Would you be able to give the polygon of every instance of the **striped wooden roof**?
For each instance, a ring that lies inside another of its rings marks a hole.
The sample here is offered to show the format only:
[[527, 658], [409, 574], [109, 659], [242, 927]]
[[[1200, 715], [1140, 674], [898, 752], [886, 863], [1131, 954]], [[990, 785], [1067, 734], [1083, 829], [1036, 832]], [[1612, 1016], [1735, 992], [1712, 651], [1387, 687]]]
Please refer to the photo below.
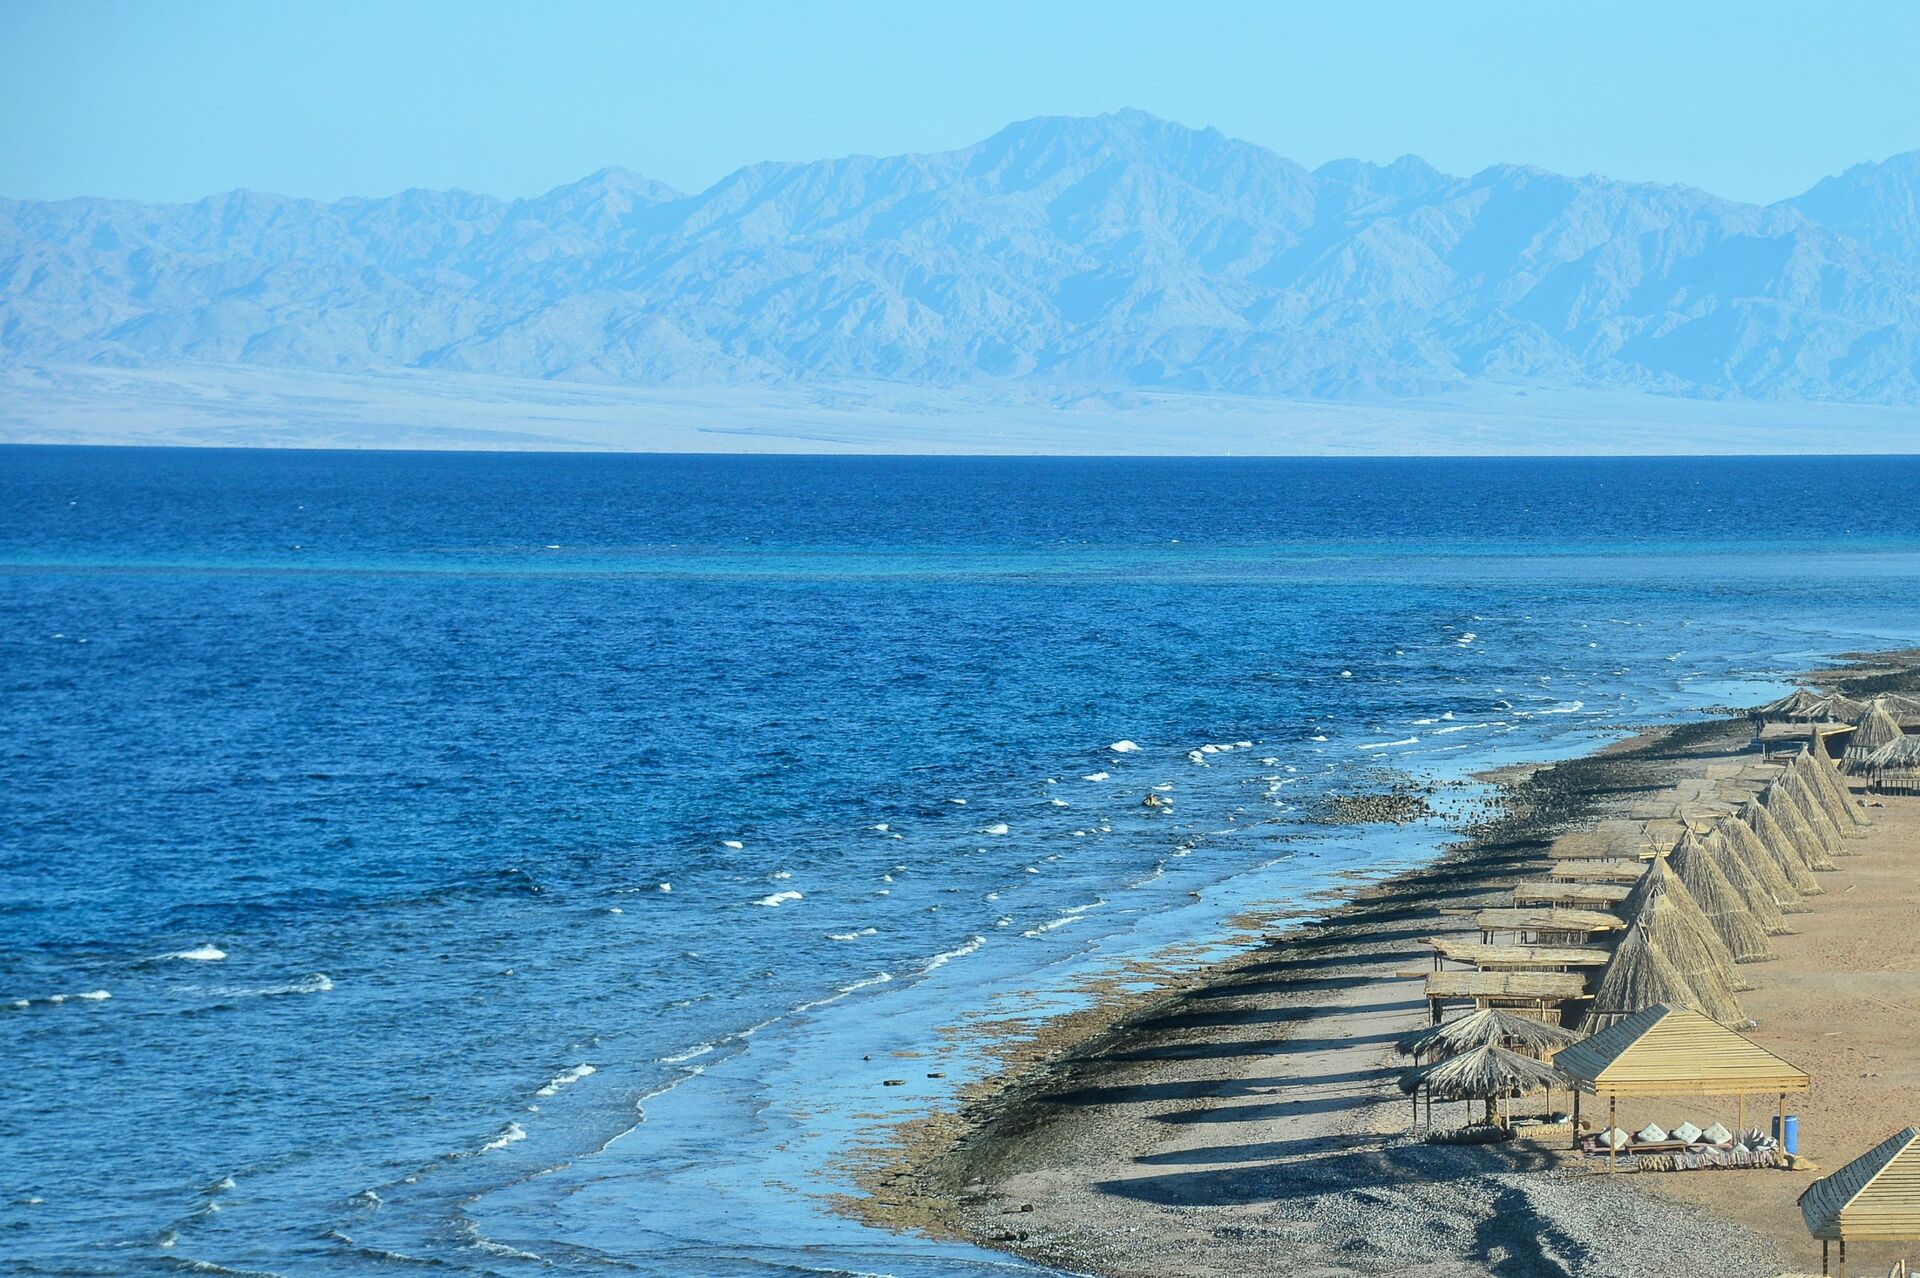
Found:
[[1637, 882], [1645, 871], [1647, 862], [1620, 858], [1583, 858], [1555, 862], [1549, 869], [1549, 877], [1555, 880], [1582, 882]]
[[1585, 996], [1585, 977], [1577, 973], [1522, 971], [1444, 971], [1429, 974], [1426, 978], [1426, 997], [1431, 998], [1513, 998], [1556, 1001], [1579, 998]]
[[1464, 938], [1434, 937], [1427, 942], [1444, 959], [1471, 964], [1482, 969], [1505, 967], [1583, 967], [1604, 966], [1611, 951], [1599, 946], [1555, 946], [1486, 944]]
[[1564, 904], [1579, 907], [1607, 907], [1624, 901], [1632, 892], [1631, 886], [1621, 883], [1593, 883], [1553, 879], [1522, 881], [1514, 885], [1513, 895], [1516, 906], [1535, 904]]
[[1658, 1004], [1635, 1013], [1587, 1039], [1557, 1052], [1553, 1062], [1571, 1076], [1582, 1090], [1601, 1096], [1732, 1095], [1809, 1091], [1809, 1075], [1732, 1030], [1695, 1011]]
[[1612, 914], [1594, 910], [1530, 907], [1526, 908], [1492, 908], [1479, 911], [1474, 917], [1475, 925], [1484, 931], [1499, 931], [1503, 930], [1608, 932], [1622, 930], [1626, 925], [1624, 921]]
[[1813, 1237], [1829, 1240], [1899, 1240], [1920, 1238], [1920, 1128], [1908, 1127], [1807, 1188], [1798, 1199], [1804, 1220]]

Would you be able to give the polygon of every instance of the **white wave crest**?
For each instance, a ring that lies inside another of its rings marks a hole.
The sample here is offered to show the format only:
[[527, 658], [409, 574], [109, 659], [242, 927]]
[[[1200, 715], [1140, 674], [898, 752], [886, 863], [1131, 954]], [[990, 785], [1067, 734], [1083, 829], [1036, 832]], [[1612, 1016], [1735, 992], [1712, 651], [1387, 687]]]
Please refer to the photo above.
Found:
[[226, 952], [210, 944], [204, 944], [196, 947], [161, 955], [161, 959], [200, 962], [212, 962], [224, 960], [228, 957]]
[[481, 1147], [481, 1153], [497, 1150], [526, 1139], [528, 1134], [517, 1122], [509, 1122], [499, 1135]]
[[595, 1073], [595, 1067], [584, 1063], [555, 1076], [533, 1094], [539, 1097], [547, 1097], [555, 1095], [560, 1089]]
[[780, 907], [784, 902], [804, 900], [803, 894], [797, 891], [788, 890], [774, 893], [755, 900], [754, 904], [767, 907]]

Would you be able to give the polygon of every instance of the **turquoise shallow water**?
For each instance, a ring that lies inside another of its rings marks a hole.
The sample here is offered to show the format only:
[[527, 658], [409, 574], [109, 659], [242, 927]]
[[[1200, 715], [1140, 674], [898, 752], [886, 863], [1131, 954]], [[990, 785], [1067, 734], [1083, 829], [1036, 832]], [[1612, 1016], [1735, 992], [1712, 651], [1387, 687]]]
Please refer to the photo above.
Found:
[[[262, 1273], [991, 1273], [1007, 1260], [857, 1228], [823, 1208], [877, 1119], [939, 1104], [982, 1063], [959, 1025], [1071, 1007], [1087, 980], [1181, 944], [1188, 963], [1221, 951], [1232, 914], [1429, 855], [1444, 830], [1324, 830], [1296, 820], [1312, 793], [1373, 767], [1453, 779], [1498, 761], [1574, 753], [1636, 724], [1770, 695], [1794, 669], [1851, 648], [1911, 644], [1920, 629], [1920, 464], [1906, 460], [1439, 462], [836, 460], [0, 449], [0, 737], [10, 817], [0, 830], [0, 1042], [16, 1084], [0, 1118], [0, 1247], [24, 1272], [135, 1274], [199, 1265]], [[1160, 786], [1171, 815], [1140, 806]]]

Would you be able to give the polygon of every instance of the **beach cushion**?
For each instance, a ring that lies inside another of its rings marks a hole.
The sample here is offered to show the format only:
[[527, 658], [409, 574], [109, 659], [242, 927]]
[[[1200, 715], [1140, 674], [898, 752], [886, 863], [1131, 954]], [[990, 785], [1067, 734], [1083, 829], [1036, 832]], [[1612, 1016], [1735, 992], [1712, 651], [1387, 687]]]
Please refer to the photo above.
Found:
[[1669, 1134], [1673, 1140], [1681, 1141], [1691, 1144], [1702, 1136], [1702, 1130], [1690, 1122], [1684, 1122], [1672, 1129]]
[[1625, 1131], [1616, 1127], [1601, 1133], [1599, 1138], [1603, 1148], [1609, 1148], [1617, 1150], [1623, 1148], [1631, 1141], [1632, 1137]]
[[1668, 1134], [1656, 1124], [1651, 1123], [1635, 1134], [1635, 1139], [1642, 1143], [1661, 1143], [1669, 1139]]
[[1723, 1126], [1716, 1122], [1702, 1133], [1703, 1139], [1714, 1144], [1722, 1144], [1732, 1139], [1732, 1134]]

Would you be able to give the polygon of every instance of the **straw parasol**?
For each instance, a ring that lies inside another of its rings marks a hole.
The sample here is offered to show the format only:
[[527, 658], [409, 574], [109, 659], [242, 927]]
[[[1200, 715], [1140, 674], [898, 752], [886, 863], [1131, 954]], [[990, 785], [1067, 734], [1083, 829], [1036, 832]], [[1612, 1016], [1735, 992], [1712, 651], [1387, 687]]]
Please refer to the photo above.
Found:
[[1580, 1035], [1556, 1025], [1502, 1008], [1485, 1008], [1402, 1039], [1398, 1045], [1400, 1052], [1416, 1059], [1450, 1056], [1484, 1046], [1495, 1046], [1540, 1058], [1578, 1039]]
[[1866, 710], [1865, 704], [1841, 693], [1835, 692], [1820, 697], [1807, 708], [1807, 719], [1814, 721], [1827, 721], [1857, 723]]
[[1888, 744], [1870, 756], [1867, 765], [1875, 788], [1897, 787], [1910, 789], [1920, 782], [1920, 736], [1904, 736], [1899, 740]]
[[1761, 804], [1783, 834], [1786, 844], [1813, 870], [1831, 870], [1836, 868], [1825, 846], [1817, 839], [1788, 791], [1777, 779], [1759, 796]]
[[1920, 699], [1900, 693], [1884, 692], [1870, 698], [1870, 703], [1878, 703], [1903, 727], [1920, 727]]
[[1836, 770], [1823, 752], [1809, 749], [1793, 760], [1789, 766], [1799, 771], [1825, 799], [1830, 812], [1845, 833], [1860, 834], [1869, 824], [1865, 814]]
[[1901, 726], [1881, 697], [1868, 702], [1867, 709], [1856, 731], [1850, 736], [1841, 764], [1849, 773], [1861, 770], [1869, 755], [1903, 735]]
[[1622, 910], [1625, 917], [1639, 925], [1691, 987], [1709, 992], [1723, 992], [1730, 1001], [1735, 990], [1748, 987], [1735, 968], [1731, 954], [1687, 888], [1672, 871], [1665, 857], [1656, 857]]
[[1434, 1064], [1410, 1071], [1399, 1081], [1402, 1092], [1414, 1097], [1417, 1114], [1418, 1093], [1424, 1089], [1430, 1101], [1485, 1100], [1488, 1121], [1494, 1121], [1494, 1102], [1545, 1088], [1550, 1093], [1555, 1085], [1572, 1091], [1568, 1076], [1548, 1064], [1489, 1043]]
[[1711, 986], [1703, 991], [1690, 982], [1642, 926], [1629, 926], [1601, 978], [1581, 1027], [1589, 1034], [1599, 1032], [1646, 1008], [1662, 1004], [1687, 1007], [1728, 1025], [1746, 1023], [1745, 1015], [1733, 993]]
[[1786, 882], [1802, 897], [1821, 894], [1825, 890], [1801, 860], [1788, 850], [1769, 845], [1746, 817], [1744, 807], [1741, 815], [1721, 820], [1719, 827], [1736, 854], [1751, 864], [1761, 860], [1770, 861], [1781, 873]]
[[1703, 847], [1753, 914], [1754, 920], [1769, 934], [1781, 934], [1790, 930], [1783, 916], [1784, 912], [1806, 912], [1806, 905], [1769, 856], [1751, 860], [1740, 856], [1730, 838], [1716, 824], [1703, 839]]
[[1749, 717], [1757, 721], [1774, 722], [1808, 722], [1814, 717], [1811, 711], [1823, 701], [1822, 694], [1803, 686], [1796, 688], [1786, 696], [1749, 711]]
[[1668, 858], [1669, 865], [1694, 898], [1736, 961], [1741, 963], [1759, 961], [1776, 957], [1766, 932], [1743, 897], [1728, 880], [1714, 858], [1690, 828], [1683, 835]]

